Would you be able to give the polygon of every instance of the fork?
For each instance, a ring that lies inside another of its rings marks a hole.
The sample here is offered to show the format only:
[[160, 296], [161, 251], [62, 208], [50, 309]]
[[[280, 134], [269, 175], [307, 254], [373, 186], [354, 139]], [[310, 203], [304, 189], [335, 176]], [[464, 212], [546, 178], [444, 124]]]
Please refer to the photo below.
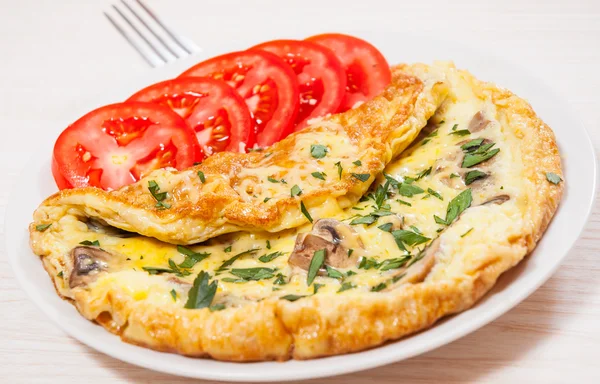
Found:
[[202, 50], [193, 41], [174, 32], [171, 28], [167, 27], [151, 9], [140, 0], [130, 1], [120, 0], [122, 6], [112, 5], [112, 12], [102, 12], [119, 33], [151, 67], [159, 67], [171, 62], [188, 56]]

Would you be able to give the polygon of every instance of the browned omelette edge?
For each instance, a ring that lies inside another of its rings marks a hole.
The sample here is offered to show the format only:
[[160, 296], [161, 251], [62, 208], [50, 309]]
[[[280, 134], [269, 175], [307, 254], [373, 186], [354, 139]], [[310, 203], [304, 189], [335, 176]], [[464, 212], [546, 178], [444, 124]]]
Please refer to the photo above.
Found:
[[[546, 171], [562, 175], [560, 158], [553, 131], [537, 117], [528, 103], [507, 91], [477, 80], [466, 71], [460, 74], [477, 86], [478, 97], [491, 100], [497, 106], [498, 118], [503, 127], [524, 126], [528, 127], [520, 141], [525, 176], [536, 191], [524, 212], [530, 222], [529, 231], [522, 233], [520, 237], [509, 239], [511, 249], [497, 248], [479, 268], [448, 280], [428, 281], [413, 285], [405, 285], [395, 291], [374, 293], [368, 292], [350, 293], [342, 295], [317, 295], [293, 302], [275, 299], [268, 299], [239, 308], [230, 308], [216, 312], [155, 307], [144, 301], [137, 302], [123, 292], [113, 290], [107, 294], [108, 309], [94, 319], [110, 331], [121, 336], [124, 341], [161, 351], [232, 361], [245, 361], [303, 359], [354, 352], [377, 346], [387, 341], [394, 340], [428, 327], [442, 317], [469, 308], [491, 288], [501, 274], [515, 265], [534, 248], [554, 215], [563, 192], [563, 182], [558, 185], [550, 184], [545, 177]], [[75, 305], [84, 316], [91, 318], [79, 303], [87, 300], [86, 291], [77, 290], [75, 294]]]

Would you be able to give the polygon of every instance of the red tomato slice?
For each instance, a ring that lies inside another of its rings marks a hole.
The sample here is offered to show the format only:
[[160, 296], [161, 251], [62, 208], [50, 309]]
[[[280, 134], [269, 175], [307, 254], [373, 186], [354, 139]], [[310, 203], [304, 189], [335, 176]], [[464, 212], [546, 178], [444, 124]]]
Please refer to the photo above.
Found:
[[280, 140], [289, 134], [293, 127], [293, 122], [297, 114], [299, 105], [298, 86], [295, 74], [285, 62], [274, 54], [258, 50], [240, 51], [216, 57], [200, 63], [188, 69], [179, 77], [200, 76], [208, 76], [225, 81], [237, 91], [246, 102], [255, 121], [256, 142], [261, 147], [266, 147]]
[[160, 82], [143, 89], [130, 97], [127, 101], [141, 101], [164, 105], [170, 108], [181, 116], [192, 129], [196, 132], [196, 136], [205, 154], [210, 155], [216, 152], [228, 151], [245, 152], [245, 147], [254, 145], [254, 129], [252, 117], [243, 99], [226, 82], [206, 77], [190, 77], [188, 78], [181, 78]]
[[351, 36], [340, 34], [323, 34], [307, 38], [307, 40], [320, 44], [332, 50], [344, 65], [347, 77], [346, 93], [340, 107], [339, 113], [354, 107], [357, 103], [367, 101], [383, 91], [383, 90], [391, 81], [391, 73], [389, 65], [383, 55], [371, 44], [361, 39]]
[[332, 51], [318, 44], [307, 41], [289, 40], [276, 40], [257, 45], [252, 49], [261, 49], [274, 53], [286, 61], [292, 68], [297, 75], [300, 94], [300, 108], [294, 124], [296, 132], [305, 127], [309, 119], [336, 112], [341, 104], [346, 88], [346, 77], [345, 68]]
[[129, 102], [104, 106], [85, 115], [64, 130], [56, 141], [54, 148], [52, 170], [56, 183], [60, 189], [89, 186], [93, 186], [111, 190], [133, 183], [153, 170], [165, 167], [186, 168], [201, 160], [204, 156], [195, 136], [182, 118], [168, 108], [150, 103], [136, 102]]

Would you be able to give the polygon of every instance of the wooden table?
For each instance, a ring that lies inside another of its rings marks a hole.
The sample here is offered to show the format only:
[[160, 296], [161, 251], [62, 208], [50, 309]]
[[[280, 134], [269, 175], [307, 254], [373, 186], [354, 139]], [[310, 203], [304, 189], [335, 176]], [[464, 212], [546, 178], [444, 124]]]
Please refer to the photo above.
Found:
[[[380, 26], [403, 25], [406, 29], [457, 40], [515, 61], [547, 81], [570, 101], [589, 131], [596, 145], [600, 144], [599, 116], [600, 104], [600, 2], [593, 0], [553, 0], [529, 2], [518, 0], [490, 1], [409, 1], [392, 13], [384, 1], [332, 2], [305, 0], [298, 2], [268, 1], [247, 5], [245, 11], [234, 14], [229, 10], [244, 6], [236, 2], [179, 1], [155, 0], [148, 3], [163, 17], [200, 44], [214, 32], [232, 40], [245, 32], [236, 26], [241, 17], [256, 20], [256, 29], [290, 31], [295, 24], [308, 22], [337, 31], [359, 23], [375, 23]], [[319, 381], [328, 383], [395, 382], [599, 383], [600, 377], [600, 211], [597, 206], [582, 236], [557, 273], [523, 303], [482, 329], [451, 344], [410, 360], [363, 372]], [[26, 0], [3, 3], [0, 18], [0, 45], [2, 54], [0, 78], [0, 114], [2, 134], [0, 144], [0, 218], [3, 218], [12, 184], [25, 161], [40, 143], [43, 135], [18, 129], [24, 120], [38, 123], [40, 131], [51, 124], [80, 95], [92, 92], [103, 92], [103, 88], [141, 72], [151, 70], [111, 28], [100, 12], [110, 6], [106, 1]], [[126, 364], [96, 352], [67, 336], [48, 321], [18, 287], [3, 253], [0, 258], [0, 383], [59, 382], [63, 383], [138, 382], [187, 383], [191, 380], [164, 375]]]

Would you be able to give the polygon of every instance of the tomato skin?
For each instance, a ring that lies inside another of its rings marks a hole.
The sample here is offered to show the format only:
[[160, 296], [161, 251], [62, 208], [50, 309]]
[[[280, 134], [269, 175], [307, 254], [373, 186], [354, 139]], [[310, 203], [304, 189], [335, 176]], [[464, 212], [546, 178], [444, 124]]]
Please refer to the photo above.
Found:
[[345, 95], [338, 112], [342, 112], [352, 108], [358, 103], [367, 101], [382, 92], [391, 81], [391, 73], [389, 65], [384, 57], [379, 50], [369, 43], [361, 39], [347, 35], [335, 33], [329, 33], [310, 37], [306, 39], [326, 47], [333, 51], [343, 64], [345, 68], [347, 76], [347, 86]]
[[93, 186], [111, 190], [135, 182], [152, 170], [168, 166], [182, 169], [192, 166], [195, 161], [201, 161], [204, 156], [195, 136], [186, 125], [182, 118], [168, 108], [149, 103], [137, 102], [129, 102], [104, 106], [88, 113], [66, 128], [59, 136], [54, 145], [52, 171], [59, 189]]
[[206, 76], [225, 81], [238, 92], [245, 101], [255, 120], [256, 143], [261, 147], [269, 146], [285, 137], [292, 132], [294, 120], [298, 112], [299, 106], [299, 92], [296, 76], [289, 66], [281, 59], [273, 54], [259, 50], [247, 50], [218, 56], [197, 64], [182, 73], [179, 77], [200, 76]]
[[[239, 152], [243, 148], [252, 146], [255, 141], [255, 135], [252, 117], [244, 100], [226, 82], [208, 77], [186, 77], [168, 80], [151, 85], [139, 91], [130, 97], [127, 101], [138, 101], [149, 102], [169, 107], [183, 118], [196, 135], [203, 150], [208, 155], [216, 152], [225, 151]], [[214, 121], [223, 121], [218, 126]]]
[[264, 50], [276, 54], [289, 64], [297, 75], [300, 89], [300, 111], [295, 121], [295, 132], [305, 127], [310, 119], [323, 116], [329, 113], [335, 113], [341, 104], [346, 90], [346, 74], [344, 66], [331, 50], [323, 46], [309, 41], [291, 40], [274, 40], [257, 45], [252, 48]]

